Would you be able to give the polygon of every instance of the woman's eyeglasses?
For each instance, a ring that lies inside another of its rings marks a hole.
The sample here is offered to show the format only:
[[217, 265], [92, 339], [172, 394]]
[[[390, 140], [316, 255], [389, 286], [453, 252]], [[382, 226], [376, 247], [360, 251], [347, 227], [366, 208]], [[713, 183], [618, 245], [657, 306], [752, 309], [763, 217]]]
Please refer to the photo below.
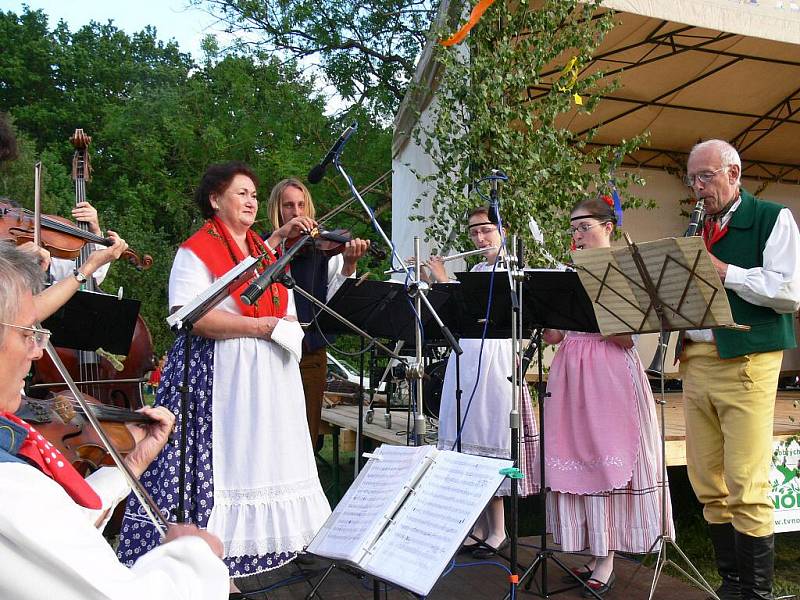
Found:
[[569, 227], [567, 231], [569, 235], [573, 236], [577, 233], [586, 233], [593, 228], [597, 226], [605, 224], [610, 221], [601, 221], [603, 222], [594, 223], [590, 224], [586, 223], [581, 224], [576, 227]]

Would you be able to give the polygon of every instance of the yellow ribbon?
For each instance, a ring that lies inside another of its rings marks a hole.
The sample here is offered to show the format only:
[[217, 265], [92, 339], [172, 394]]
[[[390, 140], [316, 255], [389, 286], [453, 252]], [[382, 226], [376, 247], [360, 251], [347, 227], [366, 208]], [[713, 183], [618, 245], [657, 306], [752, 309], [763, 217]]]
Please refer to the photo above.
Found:
[[456, 33], [446, 40], [440, 42], [443, 46], [448, 47], [459, 43], [465, 39], [469, 32], [477, 23], [485, 12], [494, 1], [495, 0], [480, 0], [477, 5], [473, 8], [468, 20]]
[[[570, 74], [569, 82], [564, 86], [558, 86], [559, 91], [564, 92], [568, 92], [574, 87], [577, 82], [579, 72], [576, 66], [577, 61], [577, 57], [572, 57], [561, 71], [561, 77]], [[576, 105], [583, 105], [582, 97], [577, 93], [573, 93], [573, 100]]]

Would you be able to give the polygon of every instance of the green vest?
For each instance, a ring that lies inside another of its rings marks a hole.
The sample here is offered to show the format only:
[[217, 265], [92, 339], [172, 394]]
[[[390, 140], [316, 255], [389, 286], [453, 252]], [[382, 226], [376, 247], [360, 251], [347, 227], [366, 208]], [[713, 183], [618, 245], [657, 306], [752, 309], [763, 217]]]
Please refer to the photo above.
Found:
[[[732, 358], [755, 352], [766, 352], [796, 347], [792, 314], [778, 314], [771, 308], [755, 305], [747, 302], [731, 290], [726, 290], [735, 323], [751, 326], [750, 331], [744, 332], [721, 328], [713, 330], [720, 358]], [[726, 235], [712, 247], [711, 253], [723, 262], [747, 269], [763, 266], [763, 251], [780, 212], [784, 207], [774, 203], [756, 199], [745, 190], [741, 190], [741, 204], [732, 215]]]

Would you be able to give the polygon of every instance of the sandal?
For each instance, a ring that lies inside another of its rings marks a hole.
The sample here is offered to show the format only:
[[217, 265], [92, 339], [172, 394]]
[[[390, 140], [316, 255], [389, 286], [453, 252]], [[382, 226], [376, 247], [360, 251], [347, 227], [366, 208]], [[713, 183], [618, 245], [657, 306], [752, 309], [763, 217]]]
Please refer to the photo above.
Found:
[[484, 543], [480, 548], [473, 550], [472, 554], [473, 558], [480, 560], [491, 558], [495, 556], [500, 552], [510, 545], [510, 541], [507, 536], [496, 548]]

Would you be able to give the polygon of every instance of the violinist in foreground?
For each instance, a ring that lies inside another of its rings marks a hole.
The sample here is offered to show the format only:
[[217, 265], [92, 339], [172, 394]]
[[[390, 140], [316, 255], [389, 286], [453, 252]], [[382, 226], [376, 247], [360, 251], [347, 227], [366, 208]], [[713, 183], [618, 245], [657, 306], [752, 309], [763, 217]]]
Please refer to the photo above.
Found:
[[[299, 286], [322, 302], [327, 302], [335, 293], [346, 278], [355, 276], [357, 263], [368, 250], [370, 241], [356, 238], [345, 243], [342, 253], [330, 256], [317, 252], [296, 255], [291, 264], [291, 275]], [[273, 248], [283, 245], [298, 221], [310, 227], [314, 225], [315, 207], [310, 192], [302, 182], [295, 178], [289, 178], [281, 181], [272, 188], [268, 205], [268, 212], [274, 231], [266, 242]], [[314, 325], [305, 333], [300, 368], [305, 397], [306, 413], [312, 446], [317, 444], [320, 425], [322, 404], [327, 375], [327, 360], [326, 345], [332, 341], [330, 337], [326, 339]], [[298, 296], [296, 300], [298, 317], [301, 322], [313, 322], [314, 306], [306, 299]]]
[[[41, 288], [42, 272], [31, 254], [20, 251], [8, 243], [0, 243], [0, 488], [0, 583], [0, 597], [18, 600], [49, 597], [65, 600], [83, 600], [91, 598], [218, 599], [228, 597], [227, 571], [220, 558], [223, 549], [218, 538], [194, 526], [172, 527], [161, 545], [145, 555], [129, 569], [121, 564], [101, 533], [114, 505], [129, 494], [128, 484], [116, 468], [103, 468], [85, 480], [35, 429], [13, 415], [20, 402], [20, 390], [32, 361], [40, 358], [49, 334], [38, 326], [39, 317], [33, 294]], [[124, 461], [137, 478], [166, 443], [175, 418], [164, 408], [143, 410], [155, 422], [138, 431], [139, 445]]]

